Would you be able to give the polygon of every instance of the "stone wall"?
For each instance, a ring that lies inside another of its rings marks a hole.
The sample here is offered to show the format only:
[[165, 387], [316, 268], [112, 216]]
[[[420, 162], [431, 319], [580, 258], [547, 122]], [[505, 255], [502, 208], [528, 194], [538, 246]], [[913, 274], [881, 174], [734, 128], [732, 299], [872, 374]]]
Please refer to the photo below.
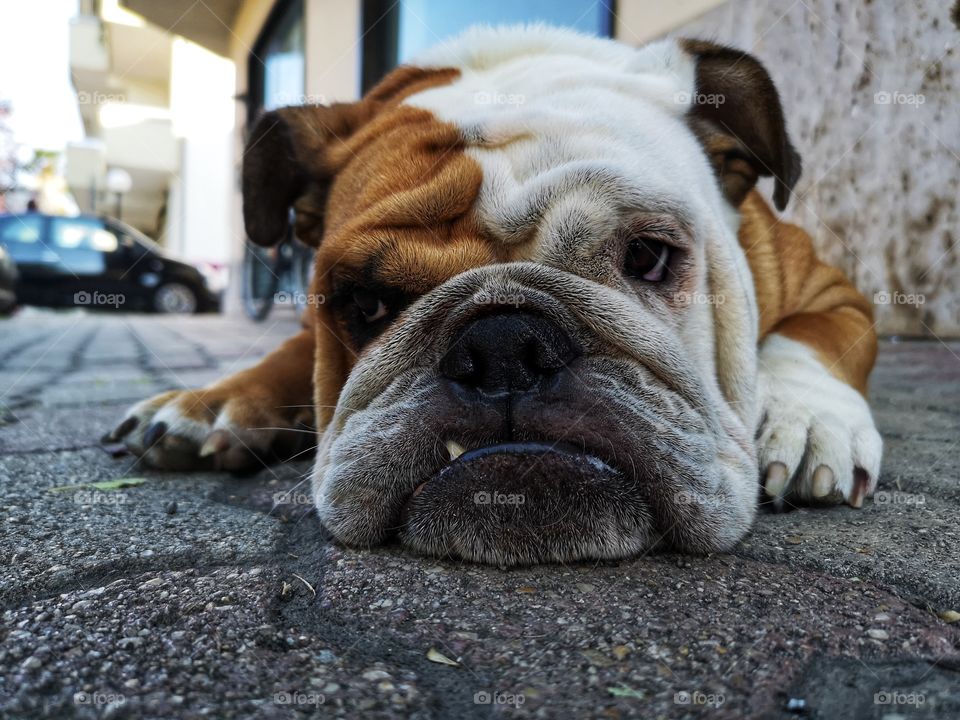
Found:
[[781, 92], [792, 137], [804, 160], [804, 173], [786, 215], [810, 231], [823, 257], [845, 270], [866, 295], [874, 299], [880, 333], [960, 337], [960, 230], [958, 200], [960, 176], [960, 48], [960, 31], [950, 19], [950, 3], [939, 0], [769, 0], [731, 0], [670, 34], [716, 40], [749, 50], [764, 62]]

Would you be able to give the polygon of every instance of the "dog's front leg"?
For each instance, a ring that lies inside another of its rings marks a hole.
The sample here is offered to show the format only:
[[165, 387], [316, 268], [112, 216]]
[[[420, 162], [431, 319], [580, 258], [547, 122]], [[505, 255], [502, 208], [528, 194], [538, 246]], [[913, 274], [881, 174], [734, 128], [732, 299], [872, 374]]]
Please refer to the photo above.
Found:
[[314, 330], [306, 329], [290, 339], [252, 368], [239, 372], [203, 389], [170, 391], [133, 405], [119, 424], [105, 439], [109, 441], [122, 441], [148, 464], [161, 469], [207, 469], [220, 468], [237, 471], [259, 466], [263, 461], [278, 457], [288, 457], [314, 439], [310, 430], [314, 425], [312, 378], [314, 363]]
[[744, 221], [740, 236], [754, 275], [761, 320], [761, 337], [758, 360], [758, 389], [761, 418], [757, 436], [761, 477], [766, 494], [779, 502], [790, 499], [802, 501], [844, 501], [857, 507], [876, 489], [883, 447], [866, 398], [867, 380], [876, 356], [877, 342], [870, 303], [840, 271], [818, 260], [810, 237], [798, 227], [777, 220], [755, 192], [740, 207]]

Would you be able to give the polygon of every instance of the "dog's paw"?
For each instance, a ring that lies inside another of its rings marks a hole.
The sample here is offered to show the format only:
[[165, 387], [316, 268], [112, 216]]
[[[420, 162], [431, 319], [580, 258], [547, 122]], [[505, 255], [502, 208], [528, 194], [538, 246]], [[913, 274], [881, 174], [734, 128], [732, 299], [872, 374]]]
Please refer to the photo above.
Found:
[[242, 389], [216, 385], [206, 389], [166, 392], [143, 401], [130, 408], [120, 423], [102, 439], [106, 442], [124, 442], [127, 448], [150, 466], [170, 470], [197, 469], [243, 471], [254, 469], [275, 458], [289, 458], [315, 438], [310, 426], [313, 416], [310, 407], [279, 407], [270, 395], [250, 388]]
[[845, 502], [858, 508], [875, 490], [879, 473], [882, 453], [882, 440], [876, 428], [867, 401], [855, 389], [833, 376], [807, 346], [784, 337], [772, 335], [764, 343], [760, 352], [758, 386], [762, 419], [758, 431], [759, 465], [766, 495], [780, 505], [786, 500], [796, 499], [802, 502]]

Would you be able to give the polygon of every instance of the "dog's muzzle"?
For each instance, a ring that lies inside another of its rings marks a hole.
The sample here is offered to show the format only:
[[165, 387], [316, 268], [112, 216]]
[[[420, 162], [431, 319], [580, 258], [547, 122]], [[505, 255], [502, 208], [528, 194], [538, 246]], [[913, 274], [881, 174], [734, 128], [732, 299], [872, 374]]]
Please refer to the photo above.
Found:
[[[328, 429], [314, 474], [319, 517], [343, 543], [372, 546], [393, 536], [420, 553], [506, 565], [630, 556], [659, 544], [700, 552], [726, 548], [749, 524], [752, 508], [740, 502], [739, 478], [751, 469], [721, 428], [697, 372], [682, 360], [671, 329], [650, 317], [628, 297], [551, 268], [522, 264], [467, 272], [430, 294], [355, 368], [337, 408], [342, 418]], [[497, 294], [525, 296], [524, 306], [505, 309], [474, 300]]]
[[[619, 474], [603, 461], [571, 443], [558, 440], [551, 442], [509, 440], [464, 452], [457, 444], [450, 447], [452, 462], [430, 480], [418, 486], [405, 510], [402, 535], [406, 543], [440, 552], [437, 541], [462, 536], [462, 528], [472, 528], [469, 537], [475, 554], [490, 561], [504, 561], [503, 547], [514, 548], [518, 554], [561, 560], [565, 552], [550, 557], [545, 548], [563, 548], [570, 533], [583, 537], [591, 532], [590, 516], [617, 500], [615, 486], [622, 480]], [[493, 314], [474, 320], [458, 335], [440, 362], [440, 374], [465, 413], [497, 411], [504, 418], [503, 436], [510, 437], [513, 406], [556, 388], [580, 353], [573, 340], [555, 322], [530, 312], [518, 311]], [[561, 500], [576, 497], [594, 507], [574, 507]], [[645, 510], [638, 504], [633, 511], [645, 522]]]

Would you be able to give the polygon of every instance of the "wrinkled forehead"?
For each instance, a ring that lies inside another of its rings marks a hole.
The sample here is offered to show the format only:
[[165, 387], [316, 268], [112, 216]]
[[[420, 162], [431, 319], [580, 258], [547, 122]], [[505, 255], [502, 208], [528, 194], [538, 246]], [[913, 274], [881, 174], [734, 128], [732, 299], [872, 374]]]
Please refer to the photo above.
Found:
[[418, 77], [434, 77], [375, 118], [345, 144], [340, 154], [346, 170], [338, 175], [331, 198], [329, 220], [332, 227], [320, 249], [322, 262], [334, 267], [333, 275], [357, 282], [376, 281], [422, 293], [463, 271], [492, 262], [535, 260], [575, 271], [577, 256], [604, 242], [632, 212], [665, 214], [696, 232], [728, 216], [706, 155], [686, 119], [695, 82], [695, 62], [670, 40], [639, 49], [554, 29], [532, 34], [516, 28], [470, 34], [419, 59]]
[[670, 213], [690, 224], [720, 198], [703, 150], [684, 119], [694, 82], [695, 63], [671, 41], [640, 49], [555, 31], [545, 36], [504, 32], [492, 41], [488, 32], [474, 44], [468, 36], [450, 48], [441, 47], [418, 62], [460, 69], [453, 82], [410, 95], [404, 103], [430, 112], [440, 120], [456, 127], [465, 140], [465, 151], [482, 169], [482, 182], [475, 208], [481, 225], [504, 242], [520, 242], [545, 225], [605, 224], [627, 209]]

